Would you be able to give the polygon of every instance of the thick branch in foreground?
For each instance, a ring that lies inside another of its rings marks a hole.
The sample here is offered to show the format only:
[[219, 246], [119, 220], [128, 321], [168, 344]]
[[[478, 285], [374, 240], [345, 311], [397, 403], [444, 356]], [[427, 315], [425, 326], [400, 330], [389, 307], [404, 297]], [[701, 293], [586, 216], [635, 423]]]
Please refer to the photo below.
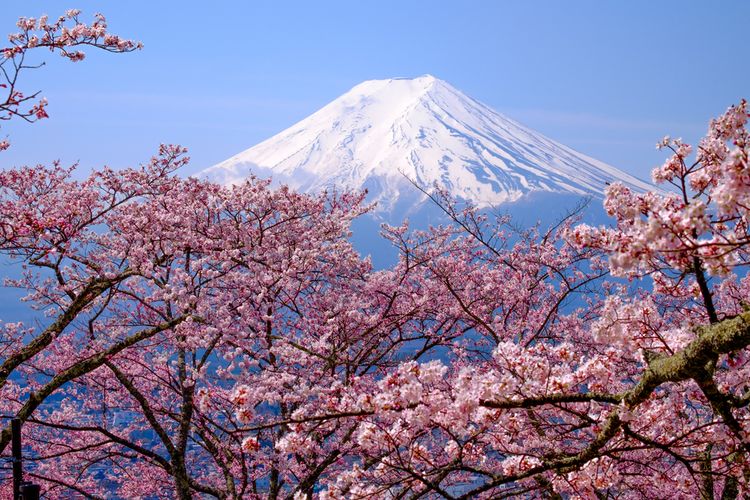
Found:
[[480, 402], [480, 406], [496, 409], [507, 409], [532, 408], [544, 405], [551, 404], [592, 402], [597, 402], [617, 404], [622, 400], [623, 396], [618, 394], [594, 393], [578, 393], [574, 394], [553, 394], [537, 397], [532, 397], [514, 400], [506, 400], [498, 401], [488, 400]]
[[[183, 315], [149, 329], [143, 330], [115, 344], [110, 348], [78, 362], [59, 373], [40, 389], [31, 393], [28, 399], [16, 416], [25, 422], [43, 402], [48, 397], [64, 384], [96, 369], [105, 364], [110, 357], [139, 342], [174, 327], [183, 321], [187, 316]], [[0, 432], [0, 453], [4, 450], [11, 438], [10, 425]]]
[[99, 297], [113, 286], [132, 275], [132, 271], [126, 271], [115, 279], [94, 279], [79, 293], [68, 307], [58, 316], [56, 320], [39, 335], [26, 345], [18, 352], [8, 357], [0, 366], [0, 388], [5, 384], [11, 373], [23, 363], [27, 361], [51, 344], [54, 339], [88, 307]]
[[[712, 325], [698, 327], [697, 332], [698, 337], [683, 349], [671, 356], [659, 357], [651, 361], [638, 384], [633, 388], [620, 396], [612, 395], [613, 401], [619, 398], [628, 410], [634, 409], [649, 398], [652, 393], [662, 384], [670, 382], [682, 382], [703, 377], [708, 364], [716, 361], [720, 355], [737, 351], [750, 346], [750, 312], [745, 312], [735, 317]], [[467, 493], [459, 498], [469, 498], [498, 486], [529, 478], [541, 473], [552, 470], [562, 472], [574, 470], [600, 455], [600, 451], [615, 437], [623, 426], [623, 422], [620, 418], [619, 410], [614, 410], [604, 423], [599, 433], [589, 445], [578, 453], [545, 462], [522, 473], [505, 476], [498, 476], [493, 480]], [[561, 395], [538, 399], [553, 402], [582, 402], [574, 395]], [[522, 402], [500, 402], [484, 402], [483, 405], [496, 408], [523, 407]], [[535, 401], [529, 401], [527, 407], [534, 406]], [[603, 400], [601, 396], [589, 400]]]

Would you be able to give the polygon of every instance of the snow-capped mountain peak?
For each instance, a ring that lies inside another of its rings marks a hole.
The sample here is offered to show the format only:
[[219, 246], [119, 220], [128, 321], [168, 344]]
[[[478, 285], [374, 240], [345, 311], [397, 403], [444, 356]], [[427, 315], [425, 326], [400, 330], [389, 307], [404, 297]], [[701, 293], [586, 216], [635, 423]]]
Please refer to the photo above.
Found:
[[618, 180], [637, 190], [650, 189], [650, 185], [613, 167], [575, 151], [523, 126], [462, 93], [447, 83], [430, 75], [415, 78], [398, 78], [365, 81], [303, 120], [267, 140], [204, 171], [202, 175], [224, 184], [237, 183], [252, 173], [258, 176], [271, 176], [275, 182], [285, 183], [303, 191], [312, 192], [328, 188], [345, 189], [367, 188], [382, 210], [388, 211], [407, 193], [415, 191], [409, 180], [428, 190], [436, 183], [460, 198], [470, 200], [481, 207], [515, 200], [528, 193], [542, 191], [601, 197], [605, 184]]

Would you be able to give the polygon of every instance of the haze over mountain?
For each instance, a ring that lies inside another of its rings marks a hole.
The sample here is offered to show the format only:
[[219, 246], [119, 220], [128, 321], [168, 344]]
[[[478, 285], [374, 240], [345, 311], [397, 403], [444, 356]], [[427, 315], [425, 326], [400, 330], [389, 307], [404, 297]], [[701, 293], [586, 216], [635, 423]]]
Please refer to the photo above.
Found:
[[618, 169], [566, 147], [522, 125], [464, 94], [449, 84], [430, 75], [411, 79], [401, 78], [365, 81], [303, 120], [274, 136], [202, 172], [203, 176], [224, 184], [237, 183], [253, 173], [309, 193], [332, 188], [368, 189], [371, 200], [378, 201], [378, 210], [386, 212], [412, 210], [425, 200], [407, 179], [428, 190], [436, 183], [458, 198], [470, 200], [482, 208], [518, 200], [531, 193], [554, 193], [584, 196], [601, 197], [606, 183], [620, 181], [637, 190], [648, 190], [650, 185]]

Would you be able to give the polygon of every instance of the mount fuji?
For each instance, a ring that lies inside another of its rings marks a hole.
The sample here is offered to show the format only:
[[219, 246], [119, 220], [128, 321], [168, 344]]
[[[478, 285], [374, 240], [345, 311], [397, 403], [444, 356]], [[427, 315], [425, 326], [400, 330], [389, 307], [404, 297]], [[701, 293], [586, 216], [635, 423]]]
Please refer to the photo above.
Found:
[[379, 212], [409, 212], [427, 199], [412, 183], [428, 191], [436, 184], [460, 199], [469, 200], [479, 207], [491, 207], [545, 193], [601, 198], [606, 184], [617, 180], [640, 192], [653, 186], [622, 171], [549, 139], [467, 96], [449, 84], [428, 74], [412, 79], [400, 78], [365, 81], [303, 120], [274, 136], [204, 171], [200, 175], [223, 184], [237, 183], [249, 176], [272, 177], [275, 183], [283, 183], [305, 192], [316, 192], [325, 189], [368, 189], [370, 200], [377, 201]]

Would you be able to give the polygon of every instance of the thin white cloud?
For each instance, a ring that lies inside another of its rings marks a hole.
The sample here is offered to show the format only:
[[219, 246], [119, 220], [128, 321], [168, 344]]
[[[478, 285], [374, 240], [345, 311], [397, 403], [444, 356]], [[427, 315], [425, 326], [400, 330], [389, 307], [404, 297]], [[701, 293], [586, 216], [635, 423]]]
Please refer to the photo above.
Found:
[[[692, 132], [698, 125], [692, 122], [664, 121], [645, 119], [633, 119], [605, 116], [592, 113], [554, 110], [530, 109], [506, 109], [507, 115], [523, 123], [539, 125], [557, 126], [572, 126], [589, 128], [604, 129], [615, 131], [655, 131], [661, 134], [672, 133], [676, 135], [681, 131]], [[702, 123], [699, 127], [705, 127]]]
[[256, 108], [280, 110], [296, 110], [313, 108], [320, 104], [304, 100], [268, 98], [252, 98], [236, 96], [219, 95], [213, 96], [203, 96], [171, 94], [113, 91], [86, 92], [69, 91], [56, 94], [56, 98], [62, 98], [69, 102], [82, 100], [88, 102], [102, 102], [144, 106], [153, 105], [172, 107], [183, 109], [188, 106], [193, 109], [235, 109], [239, 107], [246, 108]]

